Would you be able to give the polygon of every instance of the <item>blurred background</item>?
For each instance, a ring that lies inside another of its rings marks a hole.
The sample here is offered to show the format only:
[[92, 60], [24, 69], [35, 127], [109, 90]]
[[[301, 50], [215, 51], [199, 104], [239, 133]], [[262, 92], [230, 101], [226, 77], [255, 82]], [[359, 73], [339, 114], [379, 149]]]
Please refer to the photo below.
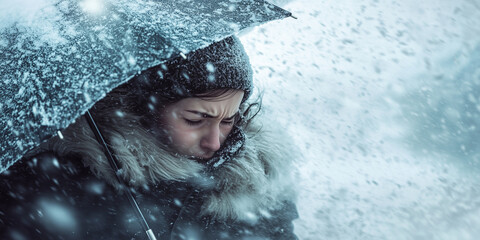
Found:
[[295, 231], [301, 239], [477, 239], [480, 233], [480, 93], [480, 0], [427, 0], [423, 1], [403, 0], [340, 0], [336, 1], [306, 0], [284, 1], [271, 1], [292, 12], [297, 19], [291, 18], [266, 24], [250, 30], [241, 36], [254, 68], [256, 85], [264, 92], [264, 110], [275, 116], [292, 137], [292, 143], [298, 147], [299, 190], [298, 207], [300, 218], [295, 221]]

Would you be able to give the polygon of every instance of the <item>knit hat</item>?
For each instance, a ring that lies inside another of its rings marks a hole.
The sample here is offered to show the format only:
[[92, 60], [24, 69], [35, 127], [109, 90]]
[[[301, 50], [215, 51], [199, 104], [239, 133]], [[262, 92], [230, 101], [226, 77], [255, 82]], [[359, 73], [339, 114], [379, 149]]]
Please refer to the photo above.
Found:
[[236, 89], [245, 91], [242, 103], [250, 96], [252, 88], [252, 69], [247, 55], [240, 41], [237, 37], [231, 36], [210, 45], [202, 49], [197, 50], [187, 54], [185, 58], [179, 56], [169, 60], [164, 63], [149, 69], [143, 72], [137, 77], [137, 83], [145, 90], [146, 89], [155, 95], [173, 101], [188, 97], [194, 97], [199, 94], [212, 90], [227, 88], [232, 89]]

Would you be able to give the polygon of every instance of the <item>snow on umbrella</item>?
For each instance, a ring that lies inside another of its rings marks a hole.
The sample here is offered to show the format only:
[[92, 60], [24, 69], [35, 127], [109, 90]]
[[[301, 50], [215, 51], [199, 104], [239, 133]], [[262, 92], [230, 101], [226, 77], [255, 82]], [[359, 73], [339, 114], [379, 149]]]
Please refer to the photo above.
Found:
[[66, 127], [114, 88], [123, 83], [140, 71], [159, 64], [167, 59], [204, 47], [248, 27], [258, 25], [265, 22], [290, 16], [289, 12], [260, 0], [106, 0], [30, 0], [12, 1], [0, 0], [0, 90], [2, 94], [0, 98], [0, 130], [4, 134], [0, 140], [0, 172], [2, 172], [23, 156], [29, 150], [37, 146]]

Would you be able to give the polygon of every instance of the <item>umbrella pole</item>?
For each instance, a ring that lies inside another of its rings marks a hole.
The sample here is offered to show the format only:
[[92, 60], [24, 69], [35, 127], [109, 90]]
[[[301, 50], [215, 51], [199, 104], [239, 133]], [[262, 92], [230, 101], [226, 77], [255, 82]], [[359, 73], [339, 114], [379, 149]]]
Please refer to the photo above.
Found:
[[118, 162], [113, 155], [110, 150], [107, 144], [93, 118], [88, 109], [85, 116], [85, 117], [99, 144], [103, 146], [105, 154], [111, 166], [115, 172], [115, 175], [118, 181], [121, 185], [124, 190], [125, 194], [129, 201], [131, 205], [134, 209], [138, 219], [139, 219], [143, 229], [146, 233], [149, 239], [150, 240], [157, 240], [153, 232], [150, 228], [137, 203], [131, 191], [126, 185], [123, 180], [120, 176], [120, 172], [118, 166]]

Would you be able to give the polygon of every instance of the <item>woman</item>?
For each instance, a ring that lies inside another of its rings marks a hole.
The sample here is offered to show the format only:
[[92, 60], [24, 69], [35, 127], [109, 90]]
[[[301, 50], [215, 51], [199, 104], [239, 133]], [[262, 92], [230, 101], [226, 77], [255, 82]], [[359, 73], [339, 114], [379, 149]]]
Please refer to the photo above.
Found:
[[[290, 184], [292, 154], [281, 140], [285, 139], [279, 132], [267, 131], [268, 124], [259, 124], [254, 108], [259, 104], [247, 104], [252, 88], [252, 73], [247, 56], [238, 38], [229, 37], [208, 47], [188, 54], [186, 59], [176, 58], [145, 71], [110, 93], [90, 110], [120, 165], [119, 175], [134, 194], [147, 221], [158, 239], [295, 239], [292, 222], [297, 216]], [[84, 118], [80, 118], [63, 132], [64, 139], [55, 138], [41, 146], [31, 158], [21, 160], [1, 176], [1, 204], [0, 215], [1, 239], [147, 239], [137, 221], [134, 212], [122, 195], [124, 191]]]

